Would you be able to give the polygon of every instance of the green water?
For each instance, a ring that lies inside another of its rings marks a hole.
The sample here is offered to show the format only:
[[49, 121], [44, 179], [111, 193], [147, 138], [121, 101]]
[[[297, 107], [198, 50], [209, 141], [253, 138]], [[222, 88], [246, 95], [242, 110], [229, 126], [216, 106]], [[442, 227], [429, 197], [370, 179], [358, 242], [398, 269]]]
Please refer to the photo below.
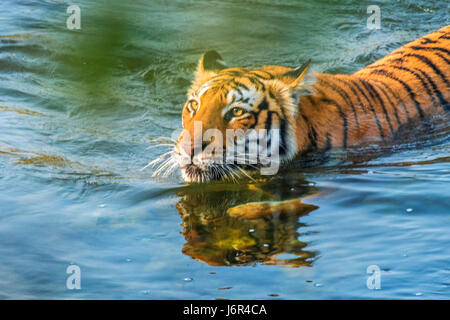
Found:
[[[375, 146], [351, 153], [333, 152], [327, 162], [282, 172], [266, 181], [191, 186], [183, 184], [177, 172], [168, 178], [152, 178], [152, 170], [140, 171], [143, 166], [166, 150], [162, 148], [148, 149], [156, 138], [173, 136], [181, 124], [180, 113], [197, 61], [204, 50], [218, 50], [230, 66], [255, 66], [270, 64], [295, 66], [312, 57], [314, 72], [352, 73], [402, 45], [449, 23], [448, 1], [271, 1], [267, 0], [221, 1], [77, 1], [81, 8], [81, 30], [66, 29], [67, 8], [73, 1], [1, 0], [0, 11], [0, 299], [22, 298], [204, 299], [300, 299], [353, 298], [449, 299], [450, 295], [450, 170], [449, 122], [446, 118], [435, 125], [433, 132], [421, 132], [416, 142], [381, 149]], [[295, 199], [317, 207], [304, 210], [298, 218], [259, 220], [239, 220], [224, 215], [229, 207], [251, 201]], [[81, 290], [66, 289], [67, 267], [73, 263], [81, 267]], [[381, 30], [370, 30], [366, 28], [367, 6], [374, 4], [381, 8]], [[368, 290], [366, 268], [372, 264], [381, 268], [381, 290]]]

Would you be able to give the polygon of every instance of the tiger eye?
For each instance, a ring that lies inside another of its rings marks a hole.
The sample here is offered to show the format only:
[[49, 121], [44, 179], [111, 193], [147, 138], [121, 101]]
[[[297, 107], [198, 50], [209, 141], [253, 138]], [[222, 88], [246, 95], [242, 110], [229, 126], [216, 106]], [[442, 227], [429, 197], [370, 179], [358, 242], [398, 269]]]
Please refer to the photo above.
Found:
[[198, 106], [198, 102], [194, 100], [193, 99], [190, 103], [192, 108], [195, 110], [197, 110]]
[[243, 115], [244, 111], [242, 108], [233, 108], [232, 111], [233, 116], [237, 117]]

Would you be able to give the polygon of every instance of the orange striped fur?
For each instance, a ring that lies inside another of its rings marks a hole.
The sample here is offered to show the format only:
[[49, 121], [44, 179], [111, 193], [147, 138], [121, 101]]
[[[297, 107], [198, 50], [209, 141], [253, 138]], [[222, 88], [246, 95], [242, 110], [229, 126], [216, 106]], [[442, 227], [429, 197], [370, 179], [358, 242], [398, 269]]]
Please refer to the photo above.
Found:
[[[393, 137], [401, 125], [428, 117], [434, 114], [450, 111], [450, 25], [439, 30], [407, 44], [381, 59], [351, 75], [337, 75], [321, 74], [317, 75], [318, 82], [314, 85], [317, 95], [302, 97], [298, 108], [304, 113], [306, 120], [298, 118], [298, 128], [303, 128], [303, 132], [310, 130], [315, 130], [317, 148], [326, 148], [329, 143], [333, 146], [342, 147], [388, 139]], [[306, 146], [310, 141], [303, 139], [299, 131], [299, 146]]]
[[[421, 121], [432, 115], [449, 112], [450, 107], [450, 25], [405, 45], [383, 58], [351, 75], [311, 73], [305, 76], [309, 64], [297, 69], [279, 66], [266, 66], [254, 69], [225, 67], [217, 52], [209, 52], [201, 58], [195, 78], [188, 94], [188, 100], [183, 110], [183, 128], [193, 133], [194, 121], [201, 121], [204, 129], [216, 128], [225, 134], [226, 129], [279, 128], [282, 136], [280, 140], [282, 161], [289, 161], [302, 152], [308, 150], [326, 150], [333, 147], [346, 147], [382, 141], [392, 140], [403, 125]], [[193, 171], [189, 168], [181, 168], [186, 181], [199, 181], [195, 175], [208, 171], [207, 166]], [[175, 154], [180, 154], [181, 150], [193, 150], [194, 142], [185, 146], [179, 141], [175, 149]], [[223, 177], [206, 173], [205, 181]]]

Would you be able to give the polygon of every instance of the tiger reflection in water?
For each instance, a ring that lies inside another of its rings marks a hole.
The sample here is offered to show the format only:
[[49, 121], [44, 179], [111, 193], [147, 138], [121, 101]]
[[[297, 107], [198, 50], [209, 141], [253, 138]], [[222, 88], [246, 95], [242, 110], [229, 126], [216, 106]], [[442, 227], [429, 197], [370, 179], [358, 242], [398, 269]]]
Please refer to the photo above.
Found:
[[[288, 189], [287, 184], [280, 181], [270, 183], [270, 191], [266, 191], [264, 186], [253, 184], [242, 185], [218, 184], [209, 185], [207, 190], [200, 186], [181, 191], [178, 195], [183, 197], [176, 206], [182, 218], [183, 234], [186, 240], [182, 253], [213, 266], [249, 265], [260, 263], [267, 265], [284, 265], [292, 267], [310, 266], [316, 253], [305, 250], [307, 244], [298, 239], [299, 235], [297, 230], [304, 225], [298, 219], [319, 207], [303, 203], [299, 200], [285, 202], [285, 207], [278, 210], [278, 214], [261, 214], [257, 216], [242, 218], [229, 211], [237, 204], [244, 203], [250, 198], [254, 201], [277, 201], [288, 193], [292, 194], [292, 190]], [[298, 190], [296, 196], [300, 198], [317, 192], [314, 187], [309, 186]], [[254, 212], [263, 212], [261, 209]]]

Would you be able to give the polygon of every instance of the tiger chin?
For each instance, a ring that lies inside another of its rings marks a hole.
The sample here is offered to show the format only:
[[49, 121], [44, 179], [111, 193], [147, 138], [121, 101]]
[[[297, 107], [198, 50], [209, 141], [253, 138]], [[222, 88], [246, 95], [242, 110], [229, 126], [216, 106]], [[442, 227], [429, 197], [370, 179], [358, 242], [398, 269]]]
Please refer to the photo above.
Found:
[[[302, 152], [311, 150], [326, 151], [332, 148], [342, 148], [392, 140], [403, 126], [422, 122], [434, 114], [447, 114], [450, 108], [449, 68], [450, 25], [405, 45], [379, 60], [351, 75], [314, 73], [309, 72], [311, 60], [296, 68], [280, 66], [265, 66], [253, 69], [241, 68], [228, 68], [217, 51], [210, 51], [201, 56], [182, 114], [183, 131], [174, 147], [174, 158], [186, 182], [205, 182], [213, 180], [235, 180], [267, 166], [258, 156], [252, 163], [236, 163], [224, 161], [229, 140], [219, 142], [218, 136], [225, 137], [228, 131], [240, 131], [246, 133], [253, 129], [279, 132], [278, 136], [267, 134], [265, 142], [278, 148], [277, 164], [281, 166], [295, 158]], [[248, 152], [249, 138], [245, 135], [231, 137], [234, 143], [239, 142], [246, 146], [244, 151]], [[205, 140], [204, 131], [213, 130], [216, 135], [207, 135]], [[257, 144], [257, 154], [261, 145], [259, 139], [251, 140]], [[241, 152], [236, 158], [248, 157]]]

